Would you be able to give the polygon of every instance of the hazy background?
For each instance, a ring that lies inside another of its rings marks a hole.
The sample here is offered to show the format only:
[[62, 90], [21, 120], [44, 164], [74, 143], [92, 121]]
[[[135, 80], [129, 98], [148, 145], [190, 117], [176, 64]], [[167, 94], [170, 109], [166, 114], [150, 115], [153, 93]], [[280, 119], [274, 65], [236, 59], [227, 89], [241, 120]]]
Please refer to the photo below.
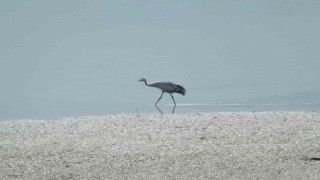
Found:
[[[152, 105], [161, 94], [159, 90], [150, 88], [141, 83], [136, 83], [139, 78], [143, 77], [150, 81], [170, 81], [183, 85], [188, 91], [185, 97], [174, 95], [178, 104], [176, 113], [207, 111], [253, 111], [276, 110], [319, 110], [320, 102], [320, 35], [320, 1], [308, 0], [267, 0], [263, 1], [241, 0], [210, 0], [206, 1], [186, 0], [132, 1], [108, 0], [69, 0], [41, 1], [43, 0], [13, 1], [6, 0], [0, 2], [0, 119], [37, 118], [54, 118], [70, 116], [128, 113], [158, 112]], [[160, 103], [160, 107], [166, 112], [170, 112], [172, 100], [167, 94]]]

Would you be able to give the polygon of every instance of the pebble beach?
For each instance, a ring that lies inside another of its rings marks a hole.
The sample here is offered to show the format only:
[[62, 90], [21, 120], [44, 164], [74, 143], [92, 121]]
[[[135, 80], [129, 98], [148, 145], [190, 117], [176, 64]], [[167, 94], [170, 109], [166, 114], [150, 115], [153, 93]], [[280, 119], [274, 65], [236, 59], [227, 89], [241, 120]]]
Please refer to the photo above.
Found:
[[320, 179], [320, 112], [221, 112], [219, 113], [200, 113], [160, 115], [156, 114], [120, 115], [74, 117], [51, 120], [26, 120], [0, 121], [0, 179], [289, 179]]

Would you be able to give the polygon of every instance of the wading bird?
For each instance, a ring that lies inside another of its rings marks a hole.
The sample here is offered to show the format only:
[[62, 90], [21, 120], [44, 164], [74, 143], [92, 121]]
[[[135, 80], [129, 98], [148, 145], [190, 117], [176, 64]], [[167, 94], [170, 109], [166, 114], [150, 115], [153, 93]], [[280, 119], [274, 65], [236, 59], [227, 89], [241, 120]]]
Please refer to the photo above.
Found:
[[[157, 82], [150, 84], [148, 84], [144, 78], [142, 78], [137, 82], [142, 82], [142, 80], [145, 84], [146, 85], [150, 87], [154, 87], [160, 89], [162, 92], [161, 96], [159, 98], [155, 104], [156, 107], [157, 105], [157, 104], [160, 100], [165, 92], [169, 94], [171, 96], [174, 103], [174, 108], [176, 105], [176, 103], [173, 96], [172, 97], [172, 93], [178, 93], [183, 95], [184, 96], [186, 92], [185, 88], [180, 85], [175, 84], [170, 82]], [[173, 111], [174, 113], [174, 110]]]

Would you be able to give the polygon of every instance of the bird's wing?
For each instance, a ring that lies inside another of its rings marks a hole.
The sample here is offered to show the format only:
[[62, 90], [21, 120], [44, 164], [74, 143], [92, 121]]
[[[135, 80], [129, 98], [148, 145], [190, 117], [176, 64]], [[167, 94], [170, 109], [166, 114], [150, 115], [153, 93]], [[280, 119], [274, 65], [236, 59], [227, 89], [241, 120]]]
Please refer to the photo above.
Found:
[[158, 88], [163, 91], [166, 92], [174, 92], [175, 86], [173, 83], [169, 82], [157, 82], [150, 84], [150, 86]]

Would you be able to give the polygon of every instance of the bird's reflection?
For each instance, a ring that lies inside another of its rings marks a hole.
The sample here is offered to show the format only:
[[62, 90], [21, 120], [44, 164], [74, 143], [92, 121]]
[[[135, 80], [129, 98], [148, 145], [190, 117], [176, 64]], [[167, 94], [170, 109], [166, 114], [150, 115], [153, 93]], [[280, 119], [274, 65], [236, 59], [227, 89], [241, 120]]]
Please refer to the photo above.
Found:
[[[161, 109], [156, 105], [155, 106], [160, 113], [162, 116], [163, 114], [163, 113]], [[175, 112], [176, 105], [174, 105], [172, 110], [172, 114], [176, 113]]]
[[155, 106], [160, 113], [162, 116], [163, 114], [163, 113], [161, 109], [156, 105]]

